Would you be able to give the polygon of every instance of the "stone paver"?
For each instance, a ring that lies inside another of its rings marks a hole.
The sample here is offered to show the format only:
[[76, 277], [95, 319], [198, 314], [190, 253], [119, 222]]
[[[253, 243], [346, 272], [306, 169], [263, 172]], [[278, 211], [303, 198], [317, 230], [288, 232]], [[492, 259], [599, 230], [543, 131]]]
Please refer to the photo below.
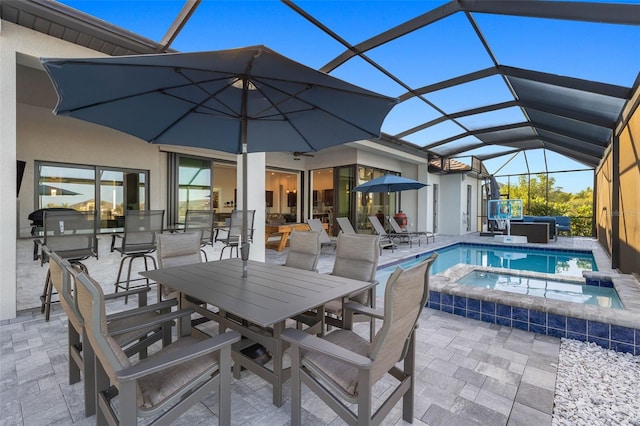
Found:
[[[416, 385], [414, 425], [550, 425], [559, 346], [559, 339], [486, 323], [425, 308], [421, 316], [417, 337]], [[72, 424], [77, 425], [94, 424], [95, 418], [83, 418], [82, 384], [67, 385], [66, 320], [59, 306], [53, 306], [51, 321], [46, 322], [38, 309], [22, 309], [15, 320], [0, 322], [0, 409], [3, 414], [0, 425]], [[289, 387], [285, 384], [285, 404], [280, 409], [271, 404], [271, 387], [257, 376], [245, 371], [232, 385], [232, 425], [284, 425], [289, 423]], [[340, 425], [340, 419], [303, 386], [303, 423], [311, 425]], [[89, 269], [109, 293], [113, 291], [112, 281], [120, 259], [116, 254], [109, 253], [103, 237], [100, 260], [90, 260]], [[176, 424], [217, 424], [217, 409], [216, 395], [212, 394], [181, 417]], [[32, 278], [31, 283], [21, 282], [21, 306], [30, 305], [24, 294], [37, 298], [46, 269], [35, 262], [22, 260], [19, 276]], [[460, 237], [437, 236], [436, 243], [414, 248], [413, 252], [429, 250], [458, 241]], [[410, 255], [412, 251], [404, 246], [392, 254], [385, 251], [380, 259], [381, 264]], [[325, 249], [318, 265], [320, 272], [329, 272], [333, 264], [333, 252]], [[392, 410], [384, 424], [395, 425], [402, 423], [400, 404]], [[267, 262], [282, 263], [287, 253], [267, 250]], [[209, 259], [218, 259], [220, 247], [207, 247]], [[377, 390], [378, 395], [386, 393], [388, 382], [384, 381]], [[122, 307], [115, 304], [107, 307], [109, 312]], [[580, 245], [566, 238], [568, 247]], [[23, 250], [25, 256], [29, 254], [28, 245]], [[33, 288], [25, 292], [27, 284]]]

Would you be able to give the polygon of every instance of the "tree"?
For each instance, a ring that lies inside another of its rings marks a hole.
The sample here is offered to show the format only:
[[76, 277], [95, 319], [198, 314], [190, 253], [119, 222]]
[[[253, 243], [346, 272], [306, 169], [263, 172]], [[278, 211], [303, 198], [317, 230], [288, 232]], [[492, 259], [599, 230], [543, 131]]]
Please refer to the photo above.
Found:
[[568, 216], [572, 218], [571, 225], [572, 235], [592, 236], [593, 204], [593, 190], [588, 188], [575, 194], [563, 191], [556, 183], [555, 178], [546, 174], [538, 174], [529, 178], [528, 175], [518, 175], [517, 185], [509, 185], [508, 197], [512, 199], [522, 199], [524, 214], [536, 216]]

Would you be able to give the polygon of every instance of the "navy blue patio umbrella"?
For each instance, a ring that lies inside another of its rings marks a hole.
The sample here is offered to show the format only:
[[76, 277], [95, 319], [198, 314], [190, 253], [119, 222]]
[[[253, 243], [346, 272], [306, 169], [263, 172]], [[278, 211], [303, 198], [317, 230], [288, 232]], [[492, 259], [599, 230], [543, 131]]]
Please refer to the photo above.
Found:
[[[364, 183], [357, 186], [352, 190], [353, 192], [372, 193], [388, 193], [409, 190], [415, 190], [420, 189], [428, 185], [424, 183], [411, 179], [395, 175], [387, 174]], [[388, 211], [386, 215], [390, 215]]]
[[[291, 60], [264, 46], [206, 52], [161, 54], [83, 59], [73, 58], [40, 59], [58, 94], [58, 102], [54, 114], [69, 116], [110, 127], [135, 136], [151, 143], [200, 147], [243, 155], [243, 180], [242, 207], [247, 210], [247, 152], [309, 152], [357, 140], [379, 138], [383, 119], [398, 101], [351, 84]], [[245, 277], [248, 252], [248, 230], [247, 215], [243, 215], [242, 243]]]
[[427, 184], [411, 179], [405, 178], [400, 176], [387, 174], [364, 183], [357, 186], [353, 189], [354, 192], [371, 193], [387, 192], [387, 193], [418, 189], [424, 188]]

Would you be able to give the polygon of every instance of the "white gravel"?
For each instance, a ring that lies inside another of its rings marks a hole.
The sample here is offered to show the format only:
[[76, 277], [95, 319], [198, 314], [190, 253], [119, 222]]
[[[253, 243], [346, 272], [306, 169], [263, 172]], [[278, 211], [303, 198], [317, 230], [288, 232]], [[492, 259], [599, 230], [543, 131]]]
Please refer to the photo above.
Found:
[[586, 425], [627, 425], [640, 426], [640, 357], [605, 349], [595, 344], [562, 338], [560, 350], [555, 392], [554, 408], [552, 425], [560, 426], [569, 425], [573, 426]]

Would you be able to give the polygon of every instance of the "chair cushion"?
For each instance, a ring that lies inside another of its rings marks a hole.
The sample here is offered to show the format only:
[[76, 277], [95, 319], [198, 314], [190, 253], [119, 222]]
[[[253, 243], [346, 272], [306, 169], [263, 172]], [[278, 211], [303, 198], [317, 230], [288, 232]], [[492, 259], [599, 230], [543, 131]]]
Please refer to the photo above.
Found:
[[[182, 363], [172, 368], [155, 373], [138, 380], [138, 406], [144, 409], [150, 409], [158, 406], [166, 401], [170, 398], [183, 386], [188, 383], [205, 378], [209, 375], [218, 370], [218, 353], [213, 353], [202, 356], [186, 363]], [[189, 336], [179, 339], [167, 347], [163, 348], [162, 353], [166, 353], [195, 343], [201, 339]]]
[[[347, 395], [353, 397], [357, 396], [358, 384], [358, 369], [345, 363], [325, 355], [314, 352], [303, 351], [302, 356], [302, 365], [306, 367], [309, 371], [335, 384]], [[356, 334], [350, 331], [342, 330], [337, 330], [326, 335], [323, 339], [363, 356], [368, 356], [370, 344], [367, 340]]]

